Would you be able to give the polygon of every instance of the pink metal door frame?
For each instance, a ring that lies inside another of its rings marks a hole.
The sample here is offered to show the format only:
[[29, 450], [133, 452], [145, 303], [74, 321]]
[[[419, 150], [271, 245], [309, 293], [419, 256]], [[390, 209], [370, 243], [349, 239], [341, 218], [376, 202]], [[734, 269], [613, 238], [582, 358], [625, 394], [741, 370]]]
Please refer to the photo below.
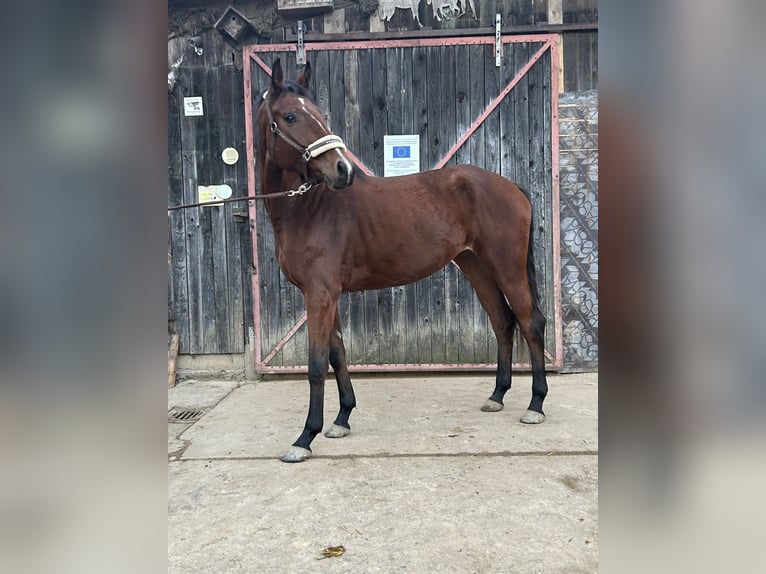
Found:
[[[554, 329], [555, 353], [552, 357], [546, 350], [546, 356], [551, 362], [545, 367], [554, 370], [563, 368], [563, 339], [560, 268], [559, 157], [559, 36], [554, 34], [503, 36], [502, 44], [542, 42], [542, 45], [437, 164], [436, 169], [443, 167], [533, 66], [547, 51], [551, 51], [551, 112], [552, 224], [554, 312]], [[305, 312], [293, 326], [266, 356], [262, 356], [257, 229], [252, 229], [252, 251], [254, 271], [252, 276], [255, 368], [257, 373], [306, 373], [307, 366], [274, 366], [268, 364], [306, 322]], [[258, 53], [297, 51], [296, 44], [269, 44], [265, 45], [251, 45], [243, 47], [243, 56], [248, 184], [248, 195], [256, 195], [253, 124], [251, 60], [270, 75], [271, 70]], [[429, 46], [495, 44], [493, 37], [483, 37], [337, 42], [317, 42], [303, 45], [306, 51], [341, 50]], [[355, 372], [462, 370], [495, 370], [496, 364], [471, 364], [387, 364], [349, 365], [349, 370]], [[369, 175], [374, 173], [349, 151], [350, 156], [360, 169]], [[249, 220], [256, 222], [256, 201], [249, 202]], [[513, 364], [514, 369], [530, 369], [528, 364]]]

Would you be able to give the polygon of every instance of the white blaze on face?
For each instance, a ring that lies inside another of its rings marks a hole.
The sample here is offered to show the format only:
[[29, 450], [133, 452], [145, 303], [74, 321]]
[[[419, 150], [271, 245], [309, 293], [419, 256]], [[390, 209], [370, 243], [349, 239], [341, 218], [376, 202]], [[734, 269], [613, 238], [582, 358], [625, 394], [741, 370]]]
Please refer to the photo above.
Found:
[[299, 96], [297, 98], [302, 107], [302, 110], [310, 117], [316, 122], [323, 131], [327, 132], [327, 129], [320, 120], [313, 115], [306, 107], [306, 103], [304, 98]]
[[[297, 99], [306, 115], [313, 119], [326, 134], [331, 133], [319, 119], [307, 109], [305, 99], [299, 95]], [[346, 156], [341, 150], [337, 148], [329, 151], [331, 151], [338, 155], [338, 160], [343, 163], [347, 173], [350, 174], [353, 170], [353, 166]]]

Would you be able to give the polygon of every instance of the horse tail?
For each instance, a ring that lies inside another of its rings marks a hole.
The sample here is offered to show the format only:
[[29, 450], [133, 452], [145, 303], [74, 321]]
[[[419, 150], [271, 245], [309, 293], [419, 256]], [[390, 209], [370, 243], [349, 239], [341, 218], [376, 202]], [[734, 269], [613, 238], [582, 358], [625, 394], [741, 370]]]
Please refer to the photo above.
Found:
[[[528, 283], [532, 296], [533, 303], [538, 310], [540, 309], [540, 301], [536, 275], [536, 267], [534, 257], [534, 208], [531, 212], [527, 256], [527, 275]], [[526, 197], [532, 206], [531, 198], [527, 190], [517, 184], [517, 186]]]

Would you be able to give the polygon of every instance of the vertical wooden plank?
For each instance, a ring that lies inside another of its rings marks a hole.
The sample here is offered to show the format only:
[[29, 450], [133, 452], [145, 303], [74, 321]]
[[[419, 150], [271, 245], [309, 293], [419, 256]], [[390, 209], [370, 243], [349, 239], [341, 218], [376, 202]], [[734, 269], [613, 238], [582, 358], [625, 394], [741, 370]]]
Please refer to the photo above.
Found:
[[[502, 173], [501, 164], [501, 146], [500, 111], [496, 108], [487, 118], [484, 123], [484, 133], [485, 143], [483, 168], [496, 173]], [[485, 108], [498, 96], [502, 89], [499, 79], [504, 68], [495, 66], [494, 46], [487, 44], [484, 48], [484, 87], [485, 91], [484, 104]], [[497, 353], [495, 335], [490, 322], [485, 314], [487, 339], [486, 362], [494, 361]]]
[[[377, 174], [380, 174], [375, 167], [376, 159], [376, 136], [373, 118], [376, 113], [376, 106], [373, 75], [380, 72], [373, 69], [372, 56], [372, 50], [358, 50], [357, 55], [358, 66], [357, 71], [357, 82], [359, 109], [362, 120], [359, 125], [360, 135], [360, 159]], [[378, 293], [374, 291], [368, 291], [363, 294], [364, 302], [364, 320], [365, 352], [364, 359], [367, 364], [378, 364], [380, 359], [378, 317]]]
[[370, 50], [357, 50], [357, 96], [360, 119], [359, 124], [359, 138], [358, 147], [360, 159], [377, 175], [383, 175], [374, 169], [375, 163], [375, 137], [372, 119], [374, 112], [374, 100], [372, 74], [372, 55]]
[[[215, 255], [213, 221], [217, 216], [214, 211], [220, 208], [205, 207], [200, 209], [199, 226], [201, 245], [200, 259], [201, 271], [202, 333], [203, 352], [208, 354], [218, 352], [218, 327], [216, 313], [216, 287], [214, 267]], [[207, 69], [198, 70], [205, 115], [197, 118], [201, 129], [197, 130], [196, 148], [198, 153], [197, 185], [210, 185], [212, 181], [212, 172], [214, 165], [210, 160], [210, 147], [211, 133], [215, 128], [215, 121], [210, 121], [216, 109], [214, 78]]]
[[[479, 116], [485, 109], [485, 90], [484, 71], [485, 47], [480, 45], [470, 46], [469, 53], [470, 75], [470, 116], [472, 120]], [[490, 361], [488, 350], [489, 340], [488, 332], [489, 326], [487, 316], [475, 293], [472, 297], [473, 314], [474, 362], [483, 363]], [[482, 124], [470, 138], [470, 155], [472, 164], [481, 167], [485, 165], [484, 153], [485, 149], [485, 128]], [[494, 55], [490, 56], [494, 63]]]
[[[379, 313], [383, 336], [381, 351], [381, 362], [400, 364], [406, 362], [407, 328], [406, 305], [406, 291], [404, 287], [390, 288], [390, 325], [386, 320], [386, 308], [389, 303], [388, 297], [384, 298]], [[403, 133], [404, 117], [410, 110], [405, 110], [403, 103], [403, 91], [410, 88], [408, 84], [403, 83], [402, 71], [405, 48], [398, 47], [388, 49], [386, 55], [386, 68], [387, 134], [399, 135]]]
[[[425, 147], [426, 151], [426, 161], [423, 165], [424, 170], [433, 169], [442, 157], [442, 144], [441, 119], [442, 97], [440, 47], [435, 46], [425, 48], [426, 56], [424, 73], [426, 81], [426, 89], [428, 97], [426, 108], [427, 135], [421, 137], [421, 149]], [[447, 151], [449, 147], [443, 149]]]
[[[264, 247], [266, 236], [264, 217], [265, 207], [259, 202], [254, 202], [254, 220], [250, 223], [254, 226], [249, 235], [251, 241], [256, 241], [257, 248], [258, 278], [258, 314], [259, 324], [254, 326], [254, 330], [258, 328], [258, 336], [260, 340], [260, 347], [259, 351], [261, 360], [268, 354], [271, 342], [270, 331], [270, 311], [273, 307], [269, 300], [273, 284], [267, 272], [267, 258]], [[245, 101], [245, 105], [250, 107], [254, 132], [256, 129], [257, 115], [267, 79], [266, 75], [252, 59], [245, 58], [242, 66], [249, 66], [251, 84], [249, 101]], [[255, 134], [253, 144], [254, 148], [253, 153], [254, 162], [255, 188], [254, 193], [259, 193], [260, 187], [260, 170], [258, 162], [258, 138]], [[247, 274], [244, 279], [246, 283], [252, 279]], [[253, 305], [255, 306], [255, 297], [253, 293]]]
[[548, 15], [550, 14], [550, 6], [557, 1], [560, 2], [560, 0], [535, 0], [534, 13], [534, 24], [541, 24], [550, 22]]
[[[529, 157], [530, 142], [529, 119], [529, 77], [527, 74], [515, 87], [509, 96], [512, 100], [513, 106], [513, 122], [515, 127], [513, 135], [513, 162], [515, 166], [514, 181], [532, 194], [529, 183]], [[531, 47], [529, 43], [515, 44], [513, 59], [513, 66], [515, 70], [520, 70], [528, 61], [530, 56], [540, 45], [536, 43]], [[521, 362], [521, 358], [527, 353], [527, 346], [518, 329], [514, 338], [514, 350], [512, 360], [515, 363]]]
[[[457, 279], [457, 296], [456, 306], [458, 314], [458, 330], [459, 339], [457, 347], [457, 357], [459, 363], [470, 363], [474, 361], [474, 301], [476, 297], [468, 280], [461, 272]], [[470, 72], [469, 46], [455, 46], [455, 124], [458, 137], [462, 136], [468, 129], [474, 119], [471, 108], [472, 80]], [[459, 148], [454, 156], [456, 164], [470, 164], [472, 160], [471, 153], [472, 138]]]
[[[442, 126], [440, 140], [441, 149], [440, 156], [452, 147], [459, 137], [456, 127], [457, 104], [456, 75], [456, 51], [454, 46], [441, 46], [440, 51], [440, 68], [439, 72], [442, 95], [440, 125]], [[457, 286], [460, 273], [454, 264], [450, 263], [443, 269], [444, 285], [444, 303], [442, 307], [445, 318], [444, 329], [445, 349], [443, 363], [457, 363], [460, 334], [460, 329]]]
[[385, 64], [386, 63], [386, 73], [387, 83], [386, 87], [387, 115], [386, 119], [388, 128], [387, 134], [403, 134], [402, 130], [404, 121], [403, 115], [405, 112], [403, 108], [403, 92], [407, 87], [402, 82], [402, 68], [405, 48], [399, 47], [387, 49]]
[[541, 171], [544, 175], [543, 182], [543, 196], [546, 203], [546, 217], [535, 247], [535, 261], [544, 260], [543, 276], [538, 281], [539, 295], [543, 304], [547, 321], [546, 336], [546, 347], [552, 356], [556, 356], [556, 317], [555, 282], [561, 280], [553, 274], [555, 270], [554, 259], [557, 255], [554, 250], [553, 233], [560, 234], [560, 228], [554, 228], [554, 215], [553, 210], [558, 208], [552, 204], [553, 196], [553, 154], [552, 137], [553, 107], [552, 58], [554, 54], [550, 53], [542, 59], [541, 68], [543, 132], [543, 166]]
[[[514, 162], [516, 167], [514, 177], [514, 181], [526, 189], [529, 189], [530, 132], [529, 125], [529, 77], [527, 73], [518, 83], [509, 95], [512, 99], [514, 112]], [[540, 43], [534, 43], [531, 47], [529, 43], [516, 44], [513, 57], [515, 71], [521, 69], [529, 60], [530, 55], [540, 48]]]
[[[372, 170], [381, 176], [384, 172], [384, 137], [388, 132], [388, 114], [389, 102], [387, 64], [387, 50], [382, 47], [371, 50], [371, 58], [373, 89], [373, 114], [372, 118], [374, 139], [373, 144], [375, 160]], [[393, 305], [394, 289], [380, 289], [377, 294], [378, 312], [378, 323], [377, 336], [379, 351], [379, 363], [393, 363], [393, 338], [394, 334], [393, 317]], [[391, 82], [396, 81], [392, 77]]]
[[[427, 92], [428, 96], [427, 129], [428, 136], [427, 140], [428, 158], [427, 169], [433, 169], [450, 146], [443, 145], [442, 110], [444, 100], [442, 92], [443, 88], [441, 80], [441, 47], [437, 46], [427, 48], [426, 64]], [[446, 360], [446, 328], [445, 305], [445, 272], [443, 268], [431, 276], [430, 317], [431, 340], [431, 362], [442, 365]], [[448, 129], [453, 130], [452, 124]]]
[[[563, 0], [547, 0], [547, 21], [551, 24], [559, 24], [563, 23]], [[558, 72], [559, 76], [558, 80], [559, 82], [560, 90], [564, 90], [564, 75], [563, 42], [561, 42], [562, 36], [559, 34], [559, 39], [561, 46], [559, 50], [559, 67]]]
[[[279, 276], [280, 294], [280, 304], [279, 341], [293, 328], [302, 316], [305, 309], [303, 303], [302, 295], [299, 289], [282, 273], [280, 268]], [[301, 366], [306, 364], [306, 354], [301, 352], [301, 340], [297, 332], [284, 346], [281, 352], [281, 358], [283, 366]], [[295, 79], [303, 69], [298, 67], [294, 51], [276, 53], [274, 57], [278, 56], [283, 64], [285, 78]]]
[[313, 86], [311, 91], [314, 93], [316, 103], [322, 111], [329, 115], [330, 111], [330, 93], [332, 88], [329, 83], [330, 68], [329, 59], [329, 54], [327, 50], [315, 51], [311, 50], [308, 54], [308, 61], [312, 61], [312, 82]]
[[564, 91], [569, 92], [579, 91], [578, 84], [577, 65], [579, 50], [579, 45], [577, 40], [578, 34], [570, 32], [562, 35], [563, 39], [562, 43], [563, 51], [563, 75], [564, 79], [563, 86]]
[[591, 75], [588, 89], [594, 90], [598, 89], [598, 32], [589, 32], [588, 34], [590, 41], [591, 67]]
[[[426, 79], [428, 71], [427, 62], [428, 48], [415, 46], [412, 53], [412, 83], [414, 122], [415, 133], [420, 134], [420, 161], [421, 169], [429, 169], [431, 165], [428, 122], [428, 110], [431, 105], [429, 99], [432, 94], [428, 90]], [[431, 277], [416, 282], [416, 306], [415, 310], [417, 321], [418, 354], [416, 362], [421, 363], [432, 363], [431, 314]]]
[[[500, 144], [500, 114], [496, 108], [486, 119], [484, 123], [485, 148], [484, 161], [484, 168], [495, 173], [501, 173], [500, 162], [501, 155]], [[485, 97], [484, 101], [485, 109], [498, 96], [501, 90], [500, 81], [500, 75], [502, 68], [495, 65], [494, 50], [493, 46], [488, 45], [483, 48], [485, 52], [484, 67]]]
[[[334, 50], [328, 52], [329, 72], [328, 80], [329, 92], [328, 125], [332, 131], [343, 139], [350, 150], [352, 145], [347, 132], [346, 119], [346, 108], [347, 110], [345, 51], [339, 50]], [[339, 302], [339, 309], [343, 333], [343, 338], [348, 364], [355, 363], [355, 350], [354, 345], [356, 338], [352, 318], [353, 294], [343, 294]]]
[[[591, 89], [592, 73], [592, 53], [591, 55], [592, 44], [591, 37], [592, 33], [587, 32], [577, 34], [578, 55], [576, 67], [577, 81], [577, 91], [583, 91]], [[586, 22], [590, 20], [589, 16], [590, 0], [578, 0], [577, 5], [577, 22]]]
[[[413, 134], [418, 133], [417, 129], [418, 123], [417, 117], [418, 113], [415, 107], [413, 84], [413, 48], [402, 48], [400, 73], [401, 103], [402, 118], [401, 134]], [[405, 345], [403, 363], [416, 363], [418, 359], [418, 321], [417, 294], [418, 288], [416, 283], [412, 283], [404, 287], [405, 339]]]
[[[266, 357], [284, 334], [281, 322], [281, 275], [275, 257], [275, 241], [270, 221], [263, 203], [257, 202], [256, 207], [256, 234], [258, 241], [259, 284], [260, 294], [261, 346], [261, 357]], [[261, 103], [262, 95], [269, 85], [269, 76], [256, 63], [251, 63], [251, 77], [253, 82], [252, 99], [253, 119], [257, 118], [257, 111]], [[257, 190], [261, 187], [259, 166], [255, 165], [255, 170]], [[282, 365], [282, 355], [281, 353], [269, 363], [278, 366]], [[265, 57], [267, 63], [273, 63], [275, 56]], [[256, 161], [259, 154], [255, 153]], [[256, 137], [255, 146], [258, 142]]]
[[[498, 107], [498, 111], [500, 118], [500, 174], [510, 180], [515, 181], [516, 172], [515, 153], [515, 142], [514, 133], [516, 129], [514, 115], [513, 97], [510, 93], [502, 101]], [[503, 88], [510, 82], [517, 72], [514, 56], [518, 43], [506, 43], [503, 48], [503, 57], [500, 83]]]
[[[241, 310], [235, 308], [231, 309], [235, 318], [241, 314], [242, 320], [242, 331], [243, 351], [245, 342], [249, 342], [249, 334], [254, 327], [253, 322], [253, 302], [252, 273], [253, 267], [251, 233], [254, 223], [248, 219], [235, 226], [239, 245], [239, 267], [238, 274], [240, 278], [242, 291]], [[234, 141], [240, 157], [239, 161], [234, 165], [234, 177], [237, 184], [236, 193], [243, 197], [248, 195], [248, 187], [245, 119], [244, 108], [245, 104], [244, 93], [244, 74], [242, 70], [232, 66], [232, 79], [233, 83], [232, 102], [232, 120], [234, 127]], [[249, 205], [245, 202], [241, 202], [238, 207], [246, 212]]]
[[342, 8], [340, 9], [336, 9], [329, 13], [323, 15], [324, 27], [324, 33], [327, 34], [345, 33], [345, 16], [346, 10]]
[[[201, 247], [202, 237], [200, 225], [200, 208], [183, 209], [186, 237], [186, 265], [188, 285], [189, 323], [189, 340], [188, 353], [195, 354], [204, 352], [202, 341], [203, 328], [202, 323], [203, 307], [201, 289]], [[183, 203], [193, 203], [197, 201], [198, 160], [197, 137], [199, 116], [181, 116], [181, 146], [183, 150], [183, 176], [184, 180]], [[180, 97], [200, 95], [204, 90], [201, 89], [198, 69], [190, 68], [179, 68], [179, 79]]]
[[498, 0], [496, 4], [496, 10], [503, 14], [503, 26], [515, 26], [530, 25], [534, 23], [534, 6], [532, 1], [528, 0]]
[[[358, 157], [364, 161], [363, 147], [360, 138], [360, 110], [358, 50], [347, 50], [344, 55], [344, 120], [345, 135], [344, 140], [347, 146]], [[344, 335], [344, 339], [353, 352], [348, 358], [349, 362], [355, 364], [364, 364], [366, 355], [366, 335], [364, 293], [360, 292], [351, 293], [348, 302], [349, 326], [348, 333]]]
[[344, 125], [346, 135], [345, 140], [346, 144], [357, 156], [361, 158], [362, 151], [360, 141], [359, 129], [360, 123], [360, 112], [358, 92], [358, 50], [348, 50], [344, 56], [344, 81], [345, 109]]
[[[189, 353], [189, 315], [190, 311], [188, 297], [186, 232], [183, 210], [169, 211], [168, 222], [170, 230], [171, 254], [172, 299], [175, 329], [179, 336], [179, 353]], [[182, 95], [179, 82], [177, 89], [168, 96], [168, 205], [181, 205], [183, 201], [183, 153], [181, 127], [181, 116], [183, 108], [180, 102]]]
[[371, 56], [372, 104], [372, 146], [374, 159], [370, 168], [377, 175], [383, 176], [384, 171], [384, 150], [383, 137], [387, 129], [387, 101], [386, 50], [382, 48], [377, 48], [369, 51]]
[[[224, 219], [226, 242], [226, 249], [224, 255], [227, 272], [227, 306], [229, 327], [227, 353], [244, 353], [244, 289], [242, 271], [242, 256], [240, 236], [248, 227], [247, 221], [239, 223], [234, 220], [233, 209], [245, 209], [247, 204], [243, 203], [238, 205], [226, 204], [224, 209]], [[236, 120], [237, 112], [243, 104], [237, 94], [242, 78], [233, 66], [227, 65], [221, 69], [220, 125], [221, 129], [217, 155], [214, 160], [219, 161], [223, 171], [222, 182], [230, 186], [234, 197], [242, 197], [242, 183], [246, 181], [238, 178], [237, 164], [229, 165], [222, 162], [221, 157], [222, 150], [230, 146], [238, 151], [240, 159], [246, 157], [245, 150], [239, 143], [244, 138], [244, 132], [238, 132], [241, 126]], [[240, 160], [239, 164], [245, 163]]]
[[329, 75], [328, 79], [330, 99], [327, 110], [328, 116], [328, 124], [333, 133], [343, 138], [344, 142], [349, 142], [346, 136], [345, 115], [346, 102], [345, 91], [344, 58], [344, 52], [340, 50], [334, 50], [329, 52]]
[[[211, 334], [211, 353], [231, 353], [229, 343], [231, 328], [229, 313], [229, 291], [227, 257], [228, 250], [226, 232], [228, 224], [226, 220], [226, 205], [208, 208], [211, 222], [211, 267], [213, 286], [213, 306], [214, 338]], [[222, 79], [224, 72], [222, 65], [208, 71], [208, 105], [205, 111], [207, 128], [207, 139], [204, 160], [208, 165], [209, 172], [207, 185], [215, 185], [224, 183], [223, 170], [223, 163], [221, 159], [222, 109], [225, 105], [222, 100], [226, 95], [226, 86]]]

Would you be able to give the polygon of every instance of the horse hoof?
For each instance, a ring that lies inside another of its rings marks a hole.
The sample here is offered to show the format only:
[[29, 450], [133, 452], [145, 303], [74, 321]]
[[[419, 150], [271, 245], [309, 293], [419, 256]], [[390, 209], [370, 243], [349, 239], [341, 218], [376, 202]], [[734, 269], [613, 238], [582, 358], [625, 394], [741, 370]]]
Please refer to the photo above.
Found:
[[326, 438], [341, 438], [349, 435], [351, 429], [335, 424], [333, 424], [330, 429], [329, 429], [324, 433]]
[[541, 413], [531, 410], [527, 410], [521, 418], [520, 421], [526, 424], [537, 424], [542, 423], [545, 419], [545, 415]]
[[481, 411], [486, 412], [496, 412], [500, 411], [504, 408], [503, 404], [498, 402], [491, 399], [487, 399], [484, 405], [481, 407]]
[[311, 451], [302, 447], [292, 446], [288, 452], [281, 458], [282, 461], [291, 463], [302, 462], [308, 459], [311, 455]]

